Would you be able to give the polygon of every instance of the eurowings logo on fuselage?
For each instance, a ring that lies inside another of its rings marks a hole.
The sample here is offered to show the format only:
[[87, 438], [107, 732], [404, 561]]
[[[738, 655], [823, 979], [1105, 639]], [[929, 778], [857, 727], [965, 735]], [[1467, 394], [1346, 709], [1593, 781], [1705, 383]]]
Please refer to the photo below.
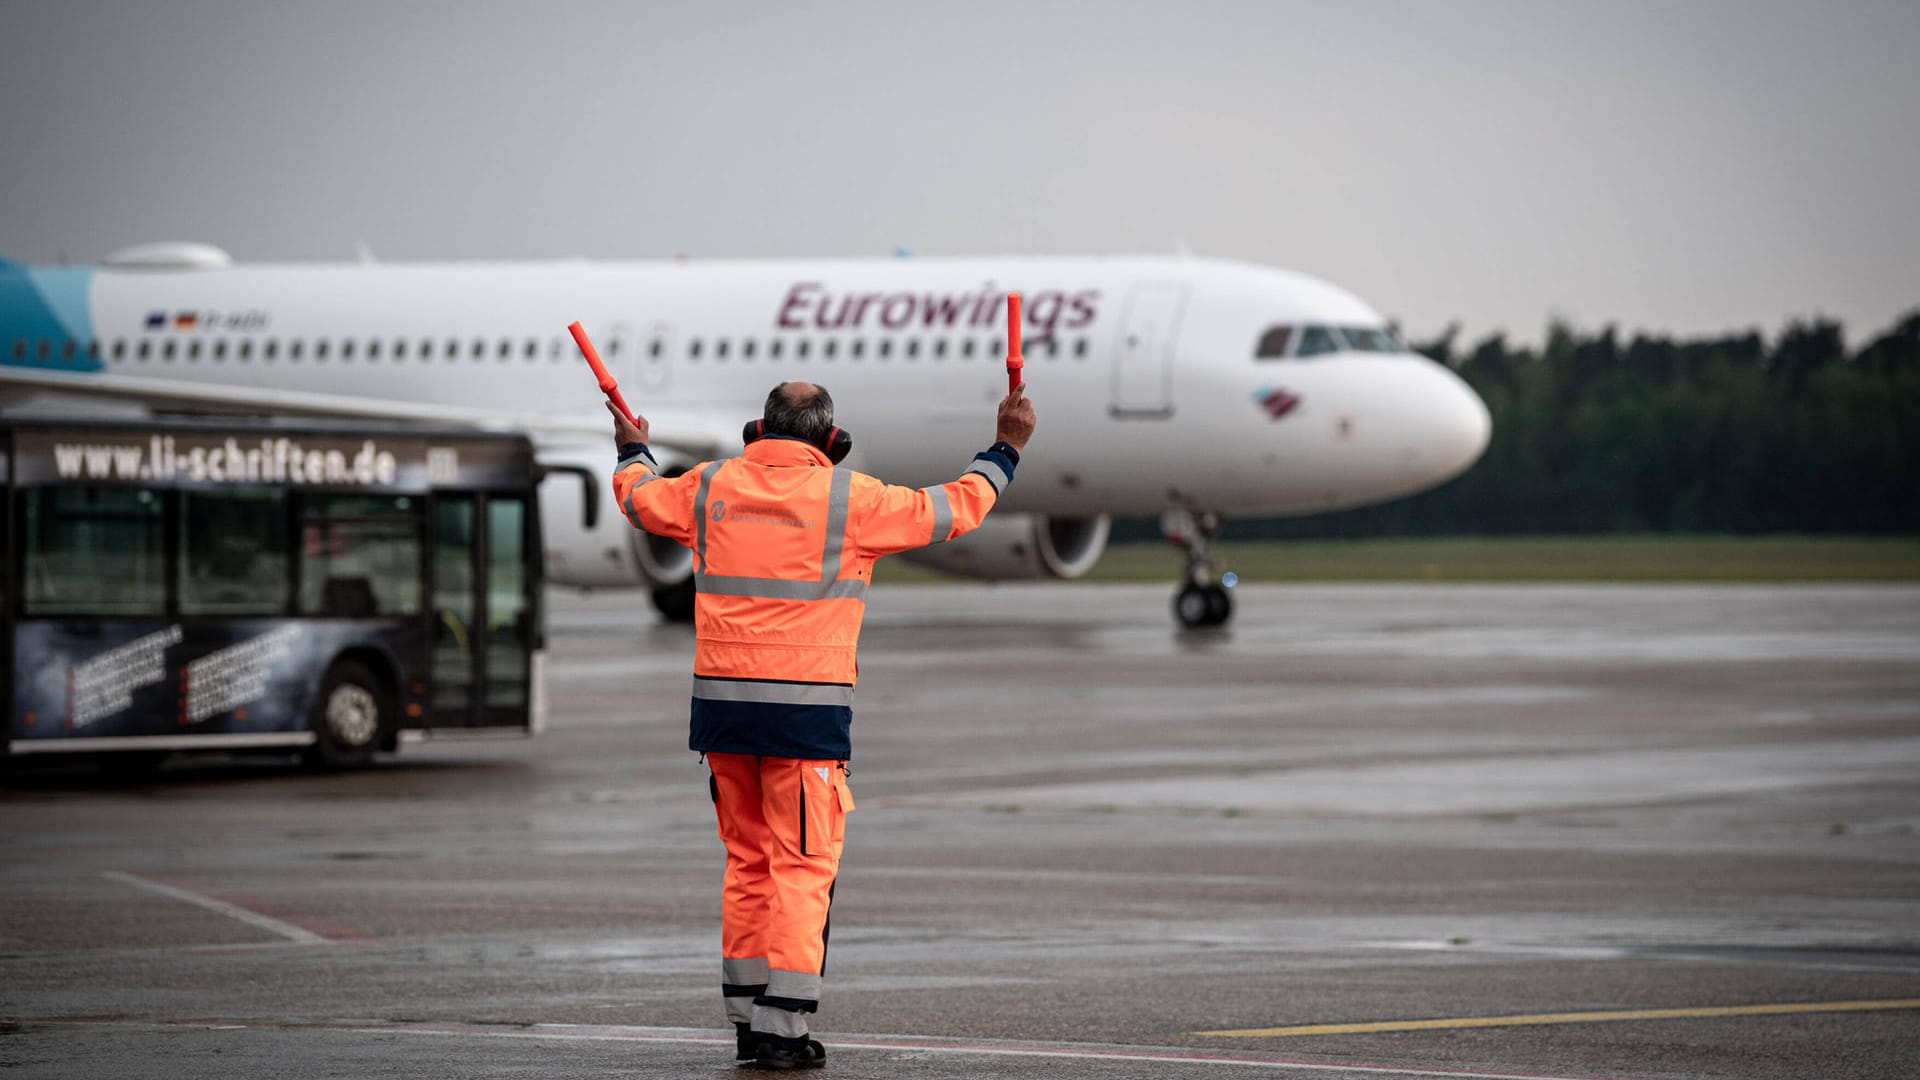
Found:
[[1261, 388], [1252, 394], [1252, 400], [1266, 412], [1270, 420], [1277, 421], [1292, 413], [1302, 402], [1302, 398], [1284, 389], [1270, 386]]

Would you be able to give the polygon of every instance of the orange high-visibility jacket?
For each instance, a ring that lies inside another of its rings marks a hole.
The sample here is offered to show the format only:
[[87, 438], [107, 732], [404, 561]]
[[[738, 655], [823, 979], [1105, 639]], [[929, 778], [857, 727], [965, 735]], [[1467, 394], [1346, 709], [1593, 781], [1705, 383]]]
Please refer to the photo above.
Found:
[[664, 477], [644, 444], [623, 445], [612, 483], [617, 503], [633, 525], [694, 549], [696, 647], [690, 749], [838, 761], [850, 757], [851, 706], [857, 675], [856, 650], [873, 564], [879, 557], [957, 538], [980, 525], [1011, 478], [1020, 455], [1004, 442], [978, 454], [956, 481], [921, 489], [890, 485], [854, 470], [835, 467], [819, 449], [796, 437], [766, 436], [749, 444], [741, 457], [702, 464], [677, 477]]

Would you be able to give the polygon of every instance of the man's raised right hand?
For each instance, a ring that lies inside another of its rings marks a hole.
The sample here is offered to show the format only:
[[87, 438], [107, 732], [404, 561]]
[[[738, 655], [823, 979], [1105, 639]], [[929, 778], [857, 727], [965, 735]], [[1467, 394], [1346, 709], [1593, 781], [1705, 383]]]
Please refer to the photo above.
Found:
[[1010, 392], [999, 404], [997, 418], [996, 441], [1006, 442], [1019, 452], [1024, 452], [1027, 443], [1033, 433], [1036, 423], [1035, 413], [1031, 403], [1025, 398], [1025, 385], [1021, 384]]

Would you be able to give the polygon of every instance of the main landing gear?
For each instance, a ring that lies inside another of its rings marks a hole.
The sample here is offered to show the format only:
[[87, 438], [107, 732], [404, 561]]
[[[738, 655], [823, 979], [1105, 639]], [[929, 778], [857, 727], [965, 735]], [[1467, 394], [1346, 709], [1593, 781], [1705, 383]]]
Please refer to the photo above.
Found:
[[1228, 590], [1235, 581], [1234, 574], [1225, 574], [1224, 583], [1215, 580], [1211, 544], [1220, 534], [1222, 523], [1218, 515], [1208, 512], [1193, 512], [1183, 509], [1171, 509], [1162, 515], [1162, 530], [1168, 541], [1184, 548], [1186, 553], [1185, 582], [1173, 599], [1173, 612], [1182, 626], [1189, 629], [1219, 626], [1228, 621], [1232, 613], [1232, 600]]

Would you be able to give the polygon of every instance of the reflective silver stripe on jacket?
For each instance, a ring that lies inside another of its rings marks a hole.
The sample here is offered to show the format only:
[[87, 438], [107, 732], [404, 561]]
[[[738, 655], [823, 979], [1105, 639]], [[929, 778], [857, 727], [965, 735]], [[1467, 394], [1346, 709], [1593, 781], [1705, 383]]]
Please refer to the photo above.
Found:
[[864, 599], [868, 583], [860, 578], [822, 582], [741, 576], [711, 575], [696, 571], [695, 578], [696, 592], [710, 595], [810, 601], [847, 598]]
[[851, 471], [835, 467], [832, 471], [820, 578], [821, 582], [831, 582], [838, 577], [841, 565], [850, 501]]
[[638, 462], [643, 463], [654, 472], [659, 472], [658, 463], [648, 451], [641, 450], [620, 456], [616, 468], [616, 472]]
[[986, 477], [993, 485], [997, 493], [1003, 492], [1010, 481], [1008, 474], [994, 462], [984, 459], [975, 461], [962, 473], [978, 473]]
[[943, 486], [922, 489], [930, 498], [933, 509], [933, 521], [930, 544], [937, 544], [946, 542], [952, 530], [952, 512], [948, 496]]
[[640, 478], [630, 487], [629, 492], [622, 504], [624, 512], [630, 521], [637, 527], [643, 527], [637, 515], [637, 510], [633, 503], [634, 496], [638, 489], [645, 484], [661, 478], [657, 473], [648, 473]]
[[852, 707], [853, 687], [835, 684], [768, 682], [697, 677], [693, 681], [692, 696], [702, 700]]
[[697, 488], [694, 510], [696, 538], [696, 572], [704, 572], [707, 561], [707, 508], [709, 489], [713, 477], [725, 462], [716, 462], [702, 470]]

